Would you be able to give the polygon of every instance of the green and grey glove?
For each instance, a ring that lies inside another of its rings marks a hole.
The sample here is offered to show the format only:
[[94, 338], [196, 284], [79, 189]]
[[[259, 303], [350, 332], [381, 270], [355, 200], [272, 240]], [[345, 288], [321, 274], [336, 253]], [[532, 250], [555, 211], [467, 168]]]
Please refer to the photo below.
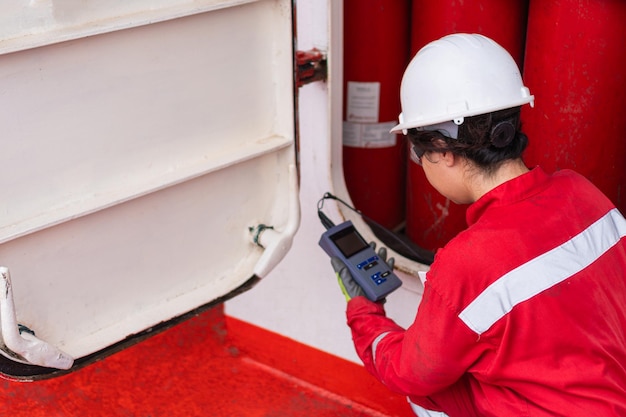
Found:
[[[349, 301], [353, 298], [359, 296], [365, 296], [365, 292], [357, 282], [353, 278], [347, 267], [342, 260], [336, 257], [331, 257], [331, 264], [337, 276], [339, 286], [347, 301]], [[379, 258], [388, 264], [391, 270], [393, 269], [394, 263], [394, 258], [390, 258], [387, 261], [387, 251], [385, 247], [381, 247], [378, 252]], [[376, 246], [375, 242], [371, 242], [370, 245], [375, 251]]]

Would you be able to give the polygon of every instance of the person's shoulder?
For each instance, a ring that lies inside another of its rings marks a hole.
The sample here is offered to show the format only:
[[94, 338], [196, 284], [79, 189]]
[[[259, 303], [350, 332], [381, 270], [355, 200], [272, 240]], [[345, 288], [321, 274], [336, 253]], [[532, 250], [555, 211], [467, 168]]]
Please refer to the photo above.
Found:
[[607, 204], [611, 205], [608, 198], [604, 194], [592, 181], [583, 175], [571, 169], [564, 169], [554, 172], [551, 176], [551, 180], [557, 185], [558, 189], [564, 192], [569, 191], [580, 198], [589, 199], [589, 202], [594, 202], [598, 204], [603, 200]]
[[591, 181], [583, 175], [571, 169], [562, 169], [555, 171], [551, 176], [552, 181], [570, 181], [578, 183], [582, 183], [592, 185]]

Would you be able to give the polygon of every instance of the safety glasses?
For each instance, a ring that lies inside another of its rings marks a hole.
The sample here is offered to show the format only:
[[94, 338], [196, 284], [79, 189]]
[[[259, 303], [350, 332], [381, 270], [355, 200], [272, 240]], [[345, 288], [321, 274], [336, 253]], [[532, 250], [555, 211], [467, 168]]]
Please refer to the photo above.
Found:
[[425, 150], [409, 142], [410, 150], [410, 158], [412, 161], [420, 166], [422, 166], [422, 158], [425, 154]]

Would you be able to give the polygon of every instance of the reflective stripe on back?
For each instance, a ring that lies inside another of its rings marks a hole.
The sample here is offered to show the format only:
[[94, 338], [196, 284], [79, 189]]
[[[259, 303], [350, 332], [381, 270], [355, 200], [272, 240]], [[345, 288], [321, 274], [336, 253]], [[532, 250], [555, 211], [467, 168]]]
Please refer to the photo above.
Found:
[[626, 221], [617, 209], [613, 209], [582, 232], [563, 244], [533, 259], [502, 276], [488, 287], [459, 314], [459, 318], [472, 330], [478, 334], [485, 332], [495, 323], [509, 312], [518, 304], [531, 298], [545, 290], [563, 281], [586, 268], [619, 241], [626, 233]]

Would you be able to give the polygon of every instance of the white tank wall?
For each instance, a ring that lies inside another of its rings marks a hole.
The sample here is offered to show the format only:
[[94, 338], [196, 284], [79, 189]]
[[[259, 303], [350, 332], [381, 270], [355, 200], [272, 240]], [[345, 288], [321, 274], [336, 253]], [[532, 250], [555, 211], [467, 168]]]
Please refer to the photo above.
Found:
[[[331, 181], [328, 166], [341, 167], [341, 120], [342, 2], [335, 0], [324, 2], [316, 0], [299, 0], [297, 4], [298, 50], [307, 50], [315, 47], [330, 52], [330, 82], [306, 85], [300, 89], [300, 136], [301, 188], [300, 193], [302, 221], [291, 251], [280, 265], [251, 290], [226, 303], [226, 314], [352, 361], [360, 362], [354, 351], [349, 330], [345, 323], [345, 300], [339, 289], [328, 258], [317, 245], [319, 237], [324, 230], [317, 216], [317, 201], [327, 190], [342, 196], [343, 181], [340, 176]], [[406, 285], [388, 297], [387, 311], [399, 324], [405, 326], [412, 322], [420, 299], [421, 289], [415, 276], [402, 275]], [[421, 269], [419, 265], [411, 268]]]

